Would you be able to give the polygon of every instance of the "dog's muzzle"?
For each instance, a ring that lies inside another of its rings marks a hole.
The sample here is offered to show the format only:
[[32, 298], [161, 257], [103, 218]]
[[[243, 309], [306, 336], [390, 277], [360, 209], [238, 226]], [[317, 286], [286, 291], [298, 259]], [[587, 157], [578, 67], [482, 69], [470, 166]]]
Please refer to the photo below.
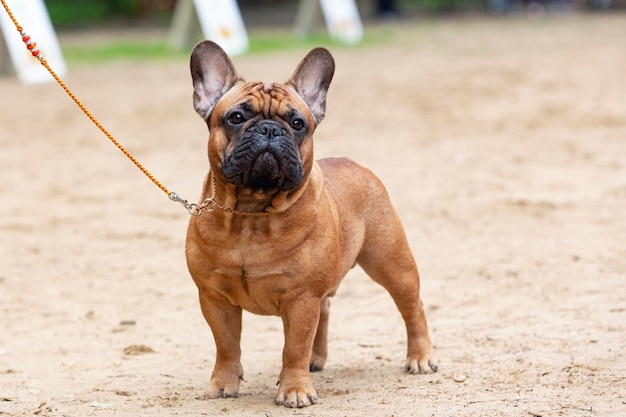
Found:
[[233, 151], [225, 159], [222, 171], [226, 179], [234, 185], [245, 185], [255, 189], [289, 191], [298, 187], [302, 181], [302, 167], [297, 146], [290, 133], [277, 122], [270, 120], [261, 120], [247, 129], [237, 138]]

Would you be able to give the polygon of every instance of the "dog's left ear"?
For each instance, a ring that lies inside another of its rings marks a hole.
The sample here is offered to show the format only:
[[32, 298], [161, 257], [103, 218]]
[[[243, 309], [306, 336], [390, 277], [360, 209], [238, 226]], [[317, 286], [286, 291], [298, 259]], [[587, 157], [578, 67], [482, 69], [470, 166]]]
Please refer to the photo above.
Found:
[[334, 74], [335, 66], [334, 60], [329, 51], [324, 48], [315, 48], [302, 60], [294, 72], [287, 84], [293, 86], [298, 93], [303, 99], [311, 111], [317, 124], [321, 122], [325, 115], [326, 101], [326, 97], [329, 86]]
[[195, 110], [206, 120], [207, 120], [218, 101], [234, 84], [241, 80], [231, 60], [221, 47], [217, 44], [211, 41], [202, 41], [195, 46], [192, 52], [190, 62], [190, 67], [193, 83], [194, 91], [193, 98]]

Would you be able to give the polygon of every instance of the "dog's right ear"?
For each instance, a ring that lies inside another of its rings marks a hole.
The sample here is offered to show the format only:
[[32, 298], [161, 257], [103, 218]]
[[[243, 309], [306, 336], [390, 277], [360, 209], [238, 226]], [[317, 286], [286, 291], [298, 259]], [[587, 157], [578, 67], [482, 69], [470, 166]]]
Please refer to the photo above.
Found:
[[234, 84], [241, 80], [235, 69], [233, 64], [229, 57], [219, 45], [211, 41], [202, 41], [195, 46], [192, 52], [190, 62], [190, 67], [194, 90], [193, 98], [195, 111], [204, 119], [207, 120], [218, 101]]

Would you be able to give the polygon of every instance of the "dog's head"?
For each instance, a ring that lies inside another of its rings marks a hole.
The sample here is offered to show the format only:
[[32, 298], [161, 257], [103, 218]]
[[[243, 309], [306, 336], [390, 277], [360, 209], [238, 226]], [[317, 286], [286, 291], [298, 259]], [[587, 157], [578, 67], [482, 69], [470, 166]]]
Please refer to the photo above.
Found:
[[286, 192], [297, 189], [310, 172], [313, 162], [312, 134], [325, 115], [326, 96], [334, 71], [334, 60], [329, 52], [322, 48], [313, 49], [299, 64], [291, 77], [285, 84], [256, 82], [245, 82], [237, 73], [231, 60], [218, 45], [210, 41], [202, 41], [193, 49], [190, 66], [194, 89], [194, 108], [207, 123], [210, 132], [209, 147], [209, 160], [213, 171], [235, 186], [243, 186], [255, 192]]

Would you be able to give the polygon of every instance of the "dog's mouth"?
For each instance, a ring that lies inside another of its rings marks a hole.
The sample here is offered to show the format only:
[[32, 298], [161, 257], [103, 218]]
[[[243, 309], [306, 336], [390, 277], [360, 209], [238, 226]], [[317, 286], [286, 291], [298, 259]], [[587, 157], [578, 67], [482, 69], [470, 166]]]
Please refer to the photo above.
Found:
[[271, 151], [266, 151], [259, 155], [253, 162], [249, 172], [251, 179], [267, 179], [271, 181], [277, 181], [280, 177], [280, 164], [277, 158], [273, 155]]
[[273, 190], [288, 191], [298, 188], [302, 181], [302, 165], [299, 158], [299, 152], [294, 142], [286, 131], [276, 122], [265, 120], [252, 127], [239, 137], [232, 152], [225, 159], [222, 171], [226, 179], [234, 185], [244, 185], [256, 190], [269, 191]]
[[252, 163], [250, 169], [242, 174], [244, 178], [243, 183], [254, 189], [269, 190], [274, 189], [278, 189], [282, 191], [288, 191], [297, 188], [300, 184], [301, 180], [301, 176], [291, 170], [284, 168], [285, 163], [280, 163], [284, 158], [276, 157], [272, 151], [265, 151], [258, 156]]

